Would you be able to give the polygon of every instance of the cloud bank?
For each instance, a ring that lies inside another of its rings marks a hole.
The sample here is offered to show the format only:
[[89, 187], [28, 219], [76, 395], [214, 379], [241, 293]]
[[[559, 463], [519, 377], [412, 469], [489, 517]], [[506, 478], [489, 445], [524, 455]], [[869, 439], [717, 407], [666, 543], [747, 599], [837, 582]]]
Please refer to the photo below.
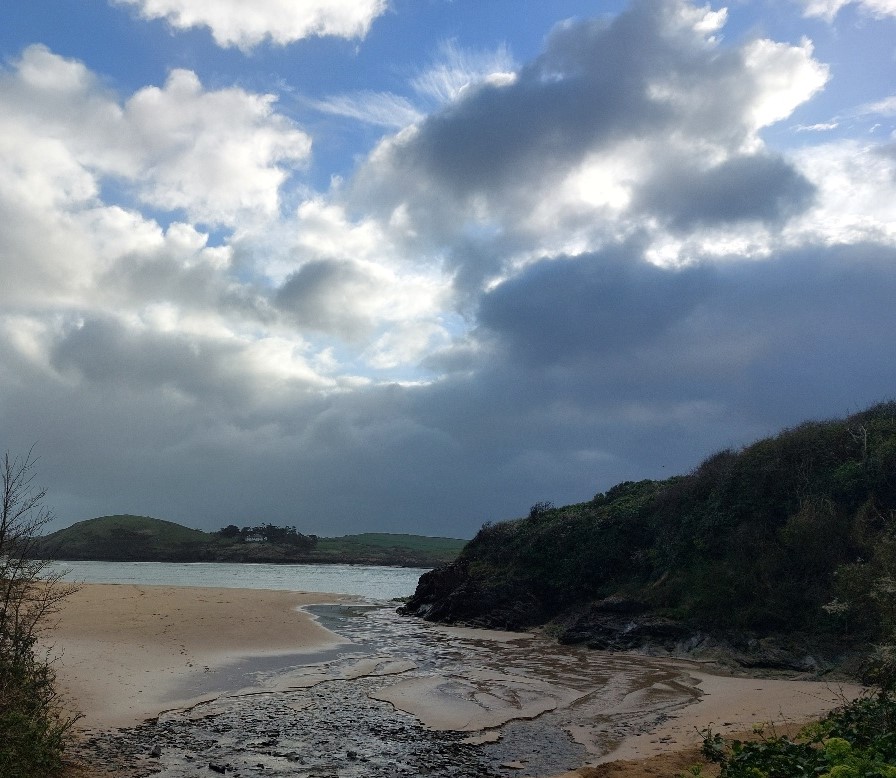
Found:
[[[726, 13], [678, 0], [640, 1], [613, 17], [562, 22], [547, 36], [541, 52], [525, 63], [445, 46], [426, 70], [408, 73], [408, 94], [333, 95], [316, 108], [383, 131], [348, 178], [316, 191], [307, 175], [318, 139], [273, 96], [238, 86], [209, 88], [193, 70], [173, 68], [165, 81], [119, 95], [83, 62], [31, 45], [0, 72], [0, 261], [10, 282], [0, 288], [0, 403], [7, 441], [21, 447], [37, 441], [60, 513], [68, 521], [122, 510], [212, 527], [265, 520], [327, 535], [365, 529], [469, 536], [482, 521], [522, 514], [535, 500], [578, 501], [621, 480], [681, 473], [718, 447], [741, 444], [806, 417], [842, 413], [892, 395], [896, 366], [889, 353], [896, 324], [896, 158], [892, 143], [803, 134], [804, 145], [773, 148], [764, 135], [826, 89], [832, 74], [807, 40], [726, 39]], [[268, 36], [280, 44], [310, 34], [362, 36], [384, 6], [358, 3], [346, 17], [333, 5], [260, 4], [253, 15], [221, 4], [143, 1], [140, 12], [180, 27], [207, 24], [220, 44], [250, 47]]]

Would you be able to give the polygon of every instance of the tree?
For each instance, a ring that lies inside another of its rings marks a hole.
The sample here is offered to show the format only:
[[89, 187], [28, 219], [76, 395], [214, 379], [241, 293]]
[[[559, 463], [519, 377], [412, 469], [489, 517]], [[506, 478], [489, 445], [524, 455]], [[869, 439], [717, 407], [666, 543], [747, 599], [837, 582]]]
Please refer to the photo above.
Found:
[[48, 648], [40, 654], [38, 639], [60, 607], [63, 600], [78, 587], [64, 581], [62, 572], [55, 570], [37, 549], [42, 529], [54, 518], [44, 502], [47, 491], [34, 483], [36, 461], [30, 450], [25, 457], [11, 457], [7, 451], [0, 462], [0, 654], [0, 775], [16, 775], [22, 778], [53, 775], [61, 768], [63, 751], [68, 734], [78, 717], [66, 713], [55, 685], [55, 676]]
[[530, 508], [529, 515], [530, 519], [540, 516], [554, 509], [555, 507], [553, 502], [545, 500], [534, 503]]

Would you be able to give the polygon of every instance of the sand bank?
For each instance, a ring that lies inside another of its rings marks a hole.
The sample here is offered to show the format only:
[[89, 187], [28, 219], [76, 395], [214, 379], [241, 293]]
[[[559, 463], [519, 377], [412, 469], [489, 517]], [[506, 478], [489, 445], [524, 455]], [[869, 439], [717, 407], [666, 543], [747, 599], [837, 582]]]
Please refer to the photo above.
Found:
[[88, 730], [132, 725], [192, 699], [176, 699], [175, 692], [189, 679], [240, 657], [310, 652], [339, 644], [340, 638], [317, 624], [309, 614], [296, 610], [303, 605], [340, 600], [338, 596], [281, 591], [96, 584], [87, 584], [65, 601], [58, 624], [46, 639], [60, 657], [57, 668], [60, 684], [84, 716], [81, 725]]
[[[405, 620], [390, 622], [368, 653], [321, 664], [320, 651], [345, 652], [345, 640], [320, 626], [299, 606], [341, 599], [336, 596], [275, 591], [89, 584], [68, 600], [52, 640], [62, 654], [58, 677], [85, 715], [83, 727], [96, 730], [132, 725], [163, 712], [221, 694], [188, 692], [238, 658], [305, 654], [310, 662], [276, 678], [296, 711], [320, 703], [316, 696], [302, 697], [302, 690], [332, 679], [375, 679], [352, 697], [339, 698], [334, 687], [313, 719], [325, 728], [335, 719], [358, 716], [363, 694], [412, 714], [426, 729], [468, 732], [467, 742], [489, 743], [502, 738], [505, 724], [555, 711], [562, 714], [559, 726], [586, 748], [588, 765], [569, 776], [670, 775], [684, 770], [667, 760], [677, 755], [688, 761], [687, 750], [700, 742], [699, 732], [709, 726], [721, 733], [749, 731], [754, 723], [800, 723], [813, 719], [860, 692], [860, 688], [800, 680], [719, 677], [694, 664], [546, 647], [542, 640], [516, 633], [447, 629]], [[420, 657], [441, 656], [439, 668], [428, 668], [399, 654], [416, 632], [444, 636], [440, 645], [428, 648]], [[347, 633], [358, 645], [376, 638], [362, 619]], [[611, 722], [621, 723], [625, 737], [608, 736]], [[665, 757], [654, 774], [645, 766]], [[232, 715], [234, 727], [246, 726], [238, 715]], [[350, 715], [343, 708], [352, 699]], [[232, 703], [222, 698], [223, 711]]]

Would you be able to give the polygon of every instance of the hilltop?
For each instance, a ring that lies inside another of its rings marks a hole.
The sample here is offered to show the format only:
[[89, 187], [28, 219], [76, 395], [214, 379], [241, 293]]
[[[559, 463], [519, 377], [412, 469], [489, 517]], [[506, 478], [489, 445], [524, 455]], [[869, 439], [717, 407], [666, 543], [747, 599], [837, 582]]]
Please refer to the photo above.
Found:
[[454, 562], [424, 575], [404, 612], [436, 621], [515, 629], [544, 625], [561, 640], [612, 649], [644, 648], [709, 655], [720, 649], [744, 665], [816, 669], [874, 641], [890, 639], [896, 619], [896, 405], [890, 401], [843, 419], [805, 423], [737, 451], [725, 450], [711, 456], [689, 474], [664, 480], [621, 483], [583, 503], [556, 508], [540, 502], [525, 518], [485, 525]]
[[368, 533], [331, 538], [303, 535], [292, 528], [279, 528], [272, 525], [250, 528], [241, 534], [239, 528], [233, 526], [210, 533], [151, 517], [128, 515], [114, 515], [85, 520], [46, 536], [40, 542], [40, 550], [49, 557], [67, 560], [200, 562], [342, 563], [432, 567], [454, 560], [466, 541], [458, 539], [428, 537], [404, 534]]

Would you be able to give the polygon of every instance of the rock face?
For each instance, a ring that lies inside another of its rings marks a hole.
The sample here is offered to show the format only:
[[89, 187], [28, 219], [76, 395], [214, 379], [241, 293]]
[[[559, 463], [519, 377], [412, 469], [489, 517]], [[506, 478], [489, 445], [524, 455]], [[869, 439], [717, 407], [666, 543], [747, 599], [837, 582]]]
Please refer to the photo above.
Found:
[[751, 669], [784, 670], [805, 673], [825, 672], [836, 663], [836, 648], [795, 636], [767, 636], [745, 631], [708, 632], [684, 621], [677, 621], [651, 611], [650, 605], [640, 599], [617, 595], [573, 608], [551, 610], [520, 582], [486, 585], [469, 574], [468, 560], [462, 559], [424, 574], [413, 596], [398, 611], [403, 615], [411, 615], [435, 622], [515, 631], [545, 624], [562, 644], [584, 644], [595, 650], [629, 651], [713, 660], [722, 664]]
[[558, 639], [564, 643], [585, 643], [591, 648], [606, 650], [638, 650], [646, 647], [661, 648], [674, 653], [683, 645], [694, 638], [694, 630], [686, 624], [650, 613], [647, 605], [640, 601], [614, 596], [594, 603], [585, 611], [559, 620]]
[[415, 615], [429, 621], [448, 624], [463, 624], [471, 626], [507, 630], [521, 630], [544, 623], [551, 615], [537, 598], [524, 587], [509, 583], [484, 585], [469, 573], [467, 560], [460, 559], [443, 567], [434, 569], [421, 576], [415, 593], [399, 611], [402, 615]]

